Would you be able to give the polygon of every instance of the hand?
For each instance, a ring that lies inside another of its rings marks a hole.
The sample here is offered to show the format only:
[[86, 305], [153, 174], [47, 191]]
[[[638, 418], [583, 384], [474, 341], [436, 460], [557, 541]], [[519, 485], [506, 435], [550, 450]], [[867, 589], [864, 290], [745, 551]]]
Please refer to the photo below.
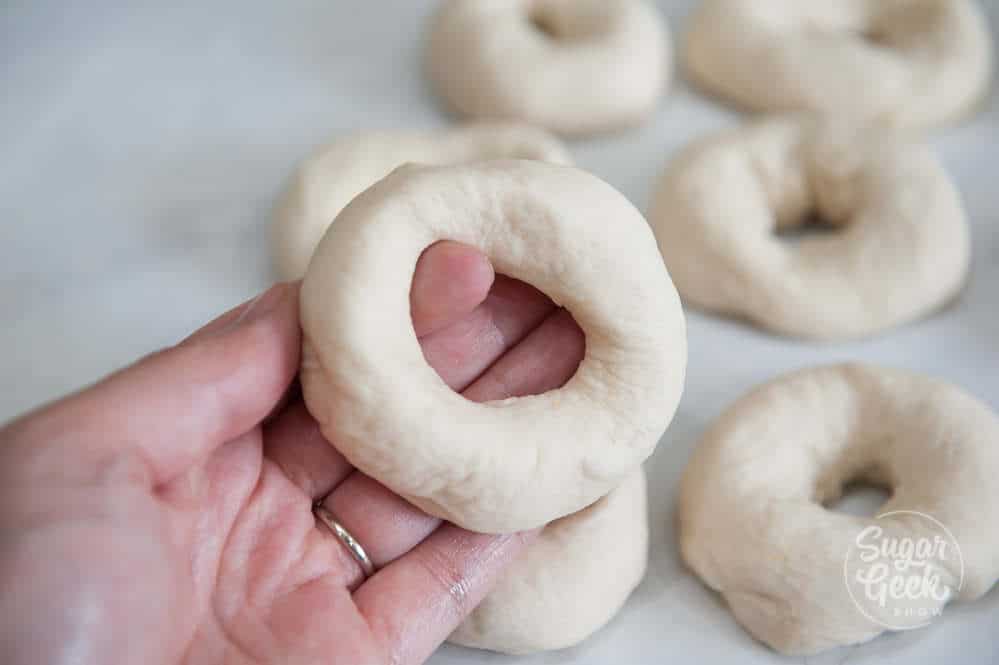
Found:
[[[532, 535], [488, 536], [471, 533], [428, 516], [356, 470], [323, 438], [293, 388], [300, 350], [296, 285], [277, 285], [261, 297], [220, 317], [174, 348], [159, 352], [83, 391], [0, 429], [0, 651], [9, 665], [48, 663], [154, 664], [193, 663], [422, 663], [485, 595], [502, 570], [529, 541]], [[583, 353], [583, 336], [570, 316], [529, 285], [495, 276], [485, 257], [465, 246], [445, 242], [428, 249], [417, 266], [411, 297], [414, 326], [428, 361], [451, 386], [476, 401], [540, 392], [560, 386], [571, 376]], [[379, 570], [367, 580], [342, 544], [312, 516], [312, 502], [327, 496], [325, 504], [365, 547]]]

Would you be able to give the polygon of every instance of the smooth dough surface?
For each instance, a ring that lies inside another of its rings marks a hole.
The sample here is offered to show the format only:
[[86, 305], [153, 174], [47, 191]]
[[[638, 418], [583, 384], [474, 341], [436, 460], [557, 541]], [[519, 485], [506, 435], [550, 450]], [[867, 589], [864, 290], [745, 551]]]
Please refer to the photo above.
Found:
[[447, 164], [504, 158], [537, 160], [563, 164], [572, 162], [563, 144], [545, 131], [524, 125], [496, 123], [478, 123], [442, 131], [396, 130], [359, 132], [342, 137], [323, 147], [299, 166], [276, 210], [271, 240], [274, 263], [280, 277], [288, 281], [302, 278], [315, 249], [326, 230], [340, 212], [353, 198], [396, 168], [406, 163]]
[[970, 112], [984, 97], [991, 81], [992, 47], [986, 20], [973, 0], [703, 0], [692, 18], [685, 46], [685, 65], [696, 82], [710, 91], [756, 111], [811, 110], [864, 121], [878, 121], [896, 128], [923, 128], [950, 122]]
[[[757, 638], [782, 653], [801, 654], [868, 640], [886, 629], [863, 615], [850, 599], [844, 579], [844, 558], [863, 528], [876, 524], [895, 537], [930, 537], [926, 523], [895, 514], [877, 520], [828, 510], [822, 506], [836, 500], [848, 482], [866, 481], [886, 487], [892, 495], [878, 512], [917, 511], [933, 517], [948, 528], [961, 549], [964, 577], [959, 599], [973, 601], [988, 591], [999, 577], [999, 541], [994, 526], [999, 523], [999, 419], [988, 407], [952, 385], [914, 373], [860, 365], [839, 365], [804, 370], [781, 377], [750, 392], [725, 411], [700, 442], [681, 481], [679, 533], [683, 558], [707, 585], [721, 593], [738, 621]], [[959, 575], [958, 557], [950, 557], [945, 574], [951, 581]], [[883, 617], [906, 607], [906, 601], [889, 598]], [[913, 625], [926, 619], [915, 615]]]
[[431, 24], [428, 53], [429, 74], [439, 93], [457, 111], [470, 117], [521, 120], [567, 135], [591, 134], [634, 125], [653, 113], [671, 76], [672, 56], [666, 24], [655, 8], [644, 0], [445, 0]]
[[[686, 360], [685, 322], [679, 300], [645, 219], [617, 190], [579, 169], [531, 161], [495, 161], [456, 166], [405, 166], [351, 201], [324, 236], [306, 274], [300, 295], [304, 338], [301, 380], [306, 404], [327, 437], [357, 467], [427, 512], [474, 531], [502, 533], [533, 528], [582, 509], [614, 489], [649, 456], [671, 419], [682, 391]], [[562, 388], [537, 395], [475, 404], [450, 389], [425, 360], [411, 326], [409, 293], [416, 262], [424, 249], [443, 238], [474, 246], [488, 256], [497, 272], [532, 284], [570, 312], [586, 335], [586, 353], [574, 376]]]
[[[873, 126], [866, 129], [805, 117], [789, 116], [768, 119], [702, 139], [685, 149], [667, 168], [654, 195], [649, 217], [668, 267], [684, 300], [703, 309], [747, 318], [769, 330], [788, 335], [829, 340], [866, 336], [927, 315], [955, 296], [965, 283], [970, 257], [969, 228], [959, 195], [949, 176], [925, 146], [905, 141]], [[816, 216], [828, 230], [785, 239], [776, 233], [797, 229]]]
[[648, 555], [648, 528], [645, 471], [636, 471], [619, 487], [590, 507], [548, 525], [527, 552], [507, 570], [497, 586], [448, 639], [451, 643], [514, 654], [561, 649], [578, 644], [609, 622], [620, 610], [645, 573]]

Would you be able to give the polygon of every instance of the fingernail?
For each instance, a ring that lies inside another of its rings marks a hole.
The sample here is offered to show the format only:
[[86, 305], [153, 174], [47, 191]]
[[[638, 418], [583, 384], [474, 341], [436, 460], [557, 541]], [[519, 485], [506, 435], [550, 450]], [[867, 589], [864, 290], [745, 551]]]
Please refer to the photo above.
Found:
[[218, 333], [224, 335], [245, 324], [261, 319], [273, 311], [283, 300], [288, 291], [288, 283], [278, 283], [256, 297], [246, 304], [237, 318]]

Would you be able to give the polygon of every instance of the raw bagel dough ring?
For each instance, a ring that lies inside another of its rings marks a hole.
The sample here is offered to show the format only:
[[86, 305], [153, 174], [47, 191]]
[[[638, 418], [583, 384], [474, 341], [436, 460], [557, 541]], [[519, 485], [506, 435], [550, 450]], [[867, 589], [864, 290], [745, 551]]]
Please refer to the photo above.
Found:
[[[476, 532], [504, 533], [534, 528], [584, 508], [618, 485], [646, 459], [671, 420], [682, 390], [686, 358], [685, 324], [680, 303], [644, 218], [620, 193], [595, 177], [574, 168], [527, 161], [497, 161], [455, 166], [404, 166], [349, 203], [321, 242], [302, 285], [301, 314], [304, 338], [301, 380], [306, 404], [326, 435], [351, 463], [425, 511]], [[532, 396], [475, 404], [451, 390], [425, 361], [410, 321], [409, 292], [416, 262], [428, 245], [446, 239], [475, 246], [491, 259], [496, 272], [529, 282], [571, 312], [586, 336], [586, 353], [574, 376], [562, 388]]]
[[[962, 600], [977, 600], [999, 579], [999, 542], [988, 529], [999, 522], [999, 418], [985, 405], [952, 385], [913, 373], [860, 365], [836, 365], [795, 372], [759, 387], [736, 402], [711, 427], [697, 447], [681, 481], [678, 533], [684, 560], [708, 586], [721, 592], [738, 621], [754, 636], [779, 651], [796, 655], [868, 640], [886, 629], [866, 618], [850, 598], [844, 579], [844, 559], [863, 528], [875, 524], [897, 537], [919, 537], [930, 522], [910, 521], [900, 515], [866, 518], [828, 510], [822, 506], [837, 500], [845, 484], [860, 480], [888, 486], [894, 493], [878, 512], [919, 511], [943, 523], [959, 545], [963, 560]], [[950, 579], [958, 577], [958, 556], [948, 559]], [[906, 607], [906, 601], [889, 599], [887, 610]]]
[[442, 131], [380, 131], [358, 132], [341, 138], [320, 149], [300, 166], [277, 208], [272, 231], [272, 245], [275, 267], [283, 280], [298, 280], [304, 275], [314, 250], [328, 227], [350, 200], [398, 167], [409, 162], [445, 164], [504, 158], [537, 160], [563, 164], [572, 163], [567, 151], [558, 140], [545, 131], [524, 125], [480, 123]]
[[546, 527], [523, 556], [508, 569], [496, 587], [448, 639], [451, 643], [514, 654], [562, 649], [580, 643], [603, 626], [620, 611], [628, 597], [644, 576], [648, 555], [648, 528], [645, 471], [636, 471], [619, 487], [590, 507], [556, 521]]
[[[893, 138], [874, 128], [864, 130], [796, 117], [769, 119], [701, 140], [686, 149], [667, 169], [655, 194], [649, 215], [666, 262], [683, 299], [704, 309], [743, 316], [777, 333], [817, 339], [838, 339], [865, 336], [923, 316], [940, 307], [962, 288], [969, 268], [970, 243], [968, 226], [958, 192], [936, 159], [923, 147]], [[810, 235], [791, 243], [776, 236], [774, 231], [798, 228], [815, 212], [834, 231]]]
[[692, 19], [685, 50], [686, 67], [697, 82], [710, 91], [756, 111], [812, 110], [865, 121], [880, 121], [896, 128], [924, 128], [952, 121], [970, 112], [985, 96], [991, 79], [992, 49], [984, 15], [972, 0], [704, 0]]
[[643, 0], [448, 0], [442, 5], [431, 26], [428, 60], [429, 74], [439, 93], [460, 113], [473, 117], [521, 120], [564, 134], [581, 135], [634, 126], [653, 112], [670, 78], [672, 66], [668, 32], [656, 9]]

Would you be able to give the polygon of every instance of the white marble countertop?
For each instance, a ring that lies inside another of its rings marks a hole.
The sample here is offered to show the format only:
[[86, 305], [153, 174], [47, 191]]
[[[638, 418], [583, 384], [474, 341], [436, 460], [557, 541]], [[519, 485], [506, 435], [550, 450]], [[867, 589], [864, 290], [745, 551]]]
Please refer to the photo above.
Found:
[[[34, 1], [6, 4], [0, 15], [2, 101], [0, 109], [0, 422], [176, 340], [208, 318], [265, 287], [271, 279], [265, 238], [270, 208], [294, 164], [316, 144], [345, 129], [438, 126], [447, 123], [421, 76], [420, 61], [424, 21], [434, 2], [318, 0], [139, 3]], [[777, 339], [739, 324], [689, 313], [690, 366], [686, 394], [673, 424], [650, 467], [653, 547], [648, 577], [613, 624], [578, 648], [519, 661], [527, 663], [807, 662], [812, 663], [993, 663], [999, 660], [999, 590], [975, 604], [952, 606], [931, 628], [882, 637], [867, 645], [806, 659], [783, 659], [752, 640], [736, 625], [720, 601], [680, 568], [671, 523], [676, 480], [698, 436], [723, 407], [750, 387], [788, 369], [834, 360], [859, 359], [920, 370], [954, 381], [999, 409], [999, 84], [986, 108], [972, 121], [933, 135], [934, 146], [960, 186], [973, 222], [975, 260], [970, 285], [959, 301], [930, 319], [874, 339], [845, 345], [813, 345]], [[644, 208], [655, 175], [678, 147], [702, 132], [732, 124], [738, 117], [679, 83], [651, 122], [634, 132], [570, 144], [577, 163], [605, 178]], [[498, 655], [447, 647], [433, 659], [436, 664], [514, 662]], [[693, 2], [660, 2], [676, 34]], [[995, 32], [999, 35], [999, 2], [984, 0]]]

